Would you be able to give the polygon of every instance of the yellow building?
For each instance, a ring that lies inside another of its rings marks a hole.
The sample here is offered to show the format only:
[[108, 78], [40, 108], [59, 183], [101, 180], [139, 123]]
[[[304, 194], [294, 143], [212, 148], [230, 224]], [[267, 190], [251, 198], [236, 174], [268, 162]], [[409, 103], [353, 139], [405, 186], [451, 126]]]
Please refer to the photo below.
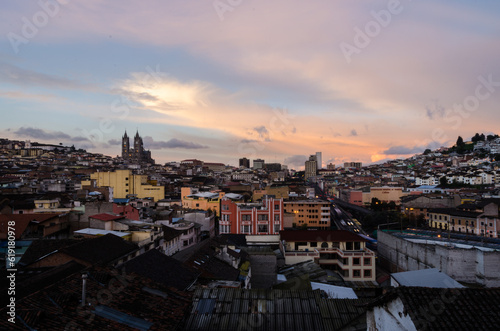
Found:
[[91, 174], [91, 180], [96, 180], [96, 187], [113, 187], [113, 194], [114, 198], [125, 198], [129, 195], [134, 195], [139, 198], [152, 198], [156, 201], [163, 199], [165, 195], [163, 186], [156, 186], [148, 184], [148, 180], [147, 175], [134, 175], [131, 170], [117, 170], [114, 172], [98, 172]]
[[289, 187], [287, 186], [269, 186], [265, 188], [267, 189], [261, 190], [254, 190], [252, 198], [253, 201], [262, 200], [262, 198], [266, 195], [272, 195], [277, 199], [288, 199], [289, 197]]
[[326, 201], [309, 199], [309, 200], [284, 201], [284, 209], [285, 213], [294, 214], [294, 222], [297, 227], [303, 226], [319, 228], [327, 230], [330, 226], [331, 221], [330, 214], [330, 202]]

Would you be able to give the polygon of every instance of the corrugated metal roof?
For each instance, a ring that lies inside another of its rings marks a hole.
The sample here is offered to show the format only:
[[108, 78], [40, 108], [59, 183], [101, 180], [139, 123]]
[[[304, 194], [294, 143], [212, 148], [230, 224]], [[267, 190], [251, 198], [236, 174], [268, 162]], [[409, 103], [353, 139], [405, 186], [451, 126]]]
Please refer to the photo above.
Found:
[[220, 331], [241, 329], [246, 330], [312, 330], [316, 331], [338, 329], [364, 313], [364, 309], [354, 305], [361, 300], [331, 300], [322, 298], [319, 290], [315, 291], [295, 290], [270, 290], [254, 289], [250, 290], [229, 288], [221, 289], [199, 289], [195, 291], [193, 298], [193, 308], [185, 327], [186, 330], [213, 330]]

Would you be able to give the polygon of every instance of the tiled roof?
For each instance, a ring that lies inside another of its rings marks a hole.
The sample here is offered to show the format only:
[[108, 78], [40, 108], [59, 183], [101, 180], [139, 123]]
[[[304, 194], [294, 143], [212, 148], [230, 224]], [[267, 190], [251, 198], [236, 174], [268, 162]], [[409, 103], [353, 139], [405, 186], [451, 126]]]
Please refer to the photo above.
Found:
[[28, 265], [34, 262], [38, 259], [46, 255], [61, 249], [68, 246], [81, 242], [81, 240], [73, 239], [46, 239], [42, 240], [34, 240], [26, 251], [23, 255], [19, 262], [19, 265], [24, 266]]
[[325, 242], [323, 241], [332, 242], [363, 242], [367, 241], [367, 240], [351, 232], [343, 230], [284, 230], [280, 232], [280, 239], [290, 242], [295, 242], [299, 241], [308, 242]]
[[30, 223], [31, 222], [35, 222], [39, 223], [44, 222], [53, 218], [58, 217], [61, 213], [42, 213], [38, 214], [14, 214], [10, 215], [0, 214], [0, 240], [4, 240], [7, 239], [8, 227], [8, 221], [15, 221], [15, 227], [14, 225], [16, 239], [20, 238]]
[[500, 323], [500, 288], [494, 288], [477, 289], [469, 288], [460, 288], [446, 289], [415, 287], [397, 287], [369, 304], [368, 307], [384, 305], [396, 298], [400, 298], [404, 306], [403, 314], [409, 314], [418, 329], [433, 330], [497, 330]]
[[[81, 307], [80, 301], [82, 290], [82, 272], [76, 272], [24, 298], [16, 300], [16, 313], [18, 317], [15, 324], [8, 322], [6, 318], [0, 319], [0, 330], [25, 330], [29, 328], [39, 330], [123, 330], [130, 331], [139, 329], [158, 330], [178, 330], [191, 303], [190, 295], [162, 285], [139, 275], [131, 274], [123, 274], [112, 268], [92, 268], [84, 270], [88, 273], [86, 298], [87, 306]], [[2, 316], [6, 316], [7, 308], [2, 308], [0, 312]]]
[[180, 262], [155, 250], [151, 250], [127, 262], [123, 266], [127, 272], [133, 272], [148, 278], [162, 284], [174, 287], [180, 290], [185, 290], [196, 281], [199, 272], [187, 268]]
[[106, 234], [108, 235], [101, 236], [80, 242], [74, 245], [65, 248], [61, 251], [73, 257], [74, 257], [90, 263], [94, 265], [105, 265], [136, 250], [138, 247], [137, 245], [124, 240], [123, 239], [111, 234]]

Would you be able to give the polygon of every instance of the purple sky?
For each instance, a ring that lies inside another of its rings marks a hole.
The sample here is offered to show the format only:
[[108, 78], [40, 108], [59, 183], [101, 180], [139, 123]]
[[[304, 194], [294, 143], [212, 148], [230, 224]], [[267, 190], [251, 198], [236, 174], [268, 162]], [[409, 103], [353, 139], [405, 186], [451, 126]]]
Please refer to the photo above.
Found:
[[452, 145], [460, 134], [465, 140], [477, 133], [498, 133], [500, 96], [500, 3], [496, 1], [274, 1], [241, 0], [159, 1], [40, 0], [36, 1], [10, 1], [2, 4], [0, 55], [0, 106], [2, 110], [0, 137], [74, 145], [110, 155], [119, 155], [121, 137], [126, 129], [131, 136], [138, 130], [157, 162], [177, 161], [188, 158], [236, 165], [239, 157], [259, 158], [299, 168], [307, 156], [319, 151], [323, 152], [323, 165], [332, 162], [338, 165], [346, 161], [376, 162], [385, 159], [408, 157], [425, 149]]

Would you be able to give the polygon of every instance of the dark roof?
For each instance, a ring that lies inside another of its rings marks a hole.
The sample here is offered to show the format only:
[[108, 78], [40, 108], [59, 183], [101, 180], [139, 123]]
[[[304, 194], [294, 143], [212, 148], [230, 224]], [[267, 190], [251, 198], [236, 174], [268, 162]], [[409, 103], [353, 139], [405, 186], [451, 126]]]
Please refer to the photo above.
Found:
[[360, 242], [366, 242], [367, 240], [356, 234], [348, 231], [342, 230], [284, 230], [280, 232], [280, 239], [290, 242], [304, 241], [305, 242], [322, 242], [326, 241], [337, 242], [351, 242], [355, 241]]
[[498, 330], [498, 325], [500, 325], [500, 288], [486, 288], [482, 289], [472, 288], [456, 288], [450, 289], [415, 287], [397, 287], [370, 303], [368, 307], [380, 306], [392, 301], [397, 298], [400, 298], [404, 306], [404, 313], [409, 314], [418, 329], [433, 330]]
[[[80, 302], [82, 290], [82, 271], [74, 273], [38, 291], [16, 301], [16, 312], [17, 318], [15, 324], [8, 322], [7, 318], [0, 319], [0, 330], [25, 330], [29, 328], [39, 330], [63, 330], [67, 329], [94, 330], [142, 330], [176, 330], [180, 327], [191, 302], [189, 294], [162, 285], [140, 275], [119, 273], [115, 268], [106, 268], [95, 267], [84, 270], [88, 274], [86, 295], [88, 306], [80, 307]], [[0, 313], [6, 317], [7, 308], [1, 308]]]
[[[46, 255], [77, 243], [81, 242], [81, 240], [74, 239], [46, 239], [42, 240], [34, 240], [20, 259], [19, 264], [21, 266], [25, 266], [30, 264], [34, 262], [40, 258]], [[82, 239], [83, 240], [87, 239]]]
[[473, 218], [477, 218], [477, 217], [482, 214], [478, 212], [473, 212], [461, 210], [459, 210], [455, 208], [432, 208], [427, 210], [430, 213], [446, 214], [447, 215], [461, 217]]
[[199, 272], [186, 267], [180, 262], [156, 250], [151, 250], [127, 262], [123, 266], [127, 272], [133, 272], [165, 285], [174, 287], [180, 290], [185, 290], [196, 281]]
[[125, 216], [121, 215], [115, 215], [107, 213], [102, 213], [100, 214], [96, 214], [88, 217], [90, 218], [99, 220], [104, 221], [104, 222], [117, 220], [125, 218]]
[[171, 227], [167, 226], [162, 226], [164, 239], [166, 241], [170, 241], [181, 235], [182, 235], [182, 231], [179, 231]]
[[187, 266], [196, 270], [200, 273], [200, 277], [212, 280], [223, 280], [236, 281], [240, 273], [239, 270], [234, 268], [225, 262], [216, 257], [217, 253], [216, 250], [219, 246], [217, 242], [212, 239], [208, 239], [192, 247], [173, 255], [172, 257], [182, 262]]
[[248, 246], [246, 239], [246, 235], [242, 234], [221, 234], [219, 238], [221, 242], [225, 243], [229, 245], [233, 245], [237, 247], [244, 247]]
[[260, 290], [255, 289], [249, 290], [229, 288], [219, 288], [215, 289], [199, 289], [195, 291], [193, 298], [193, 306], [183, 330], [230, 331], [241, 329], [256, 330], [337, 330], [350, 324], [354, 321], [364, 320], [366, 308], [361, 305], [369, 301], [365, 299], [326, 299], [321, 297], [321, 291], [291, 290]]
[[104, 265], [109, 263], [138, 249], [138, 246], [112, 234], [106, 234], [108, 235], [101, 236], [87, 240], [65, 248], [61, 251], [73, 257], [83, 260], [92, 264]]
[[3, 240], [7, 238], [8, 222], [13, 220], [15, 223], [15, 234], [16, 240], [20, 238], [30, 223], [33, 222], [41, 223], [51, 219], [59, 216], [62, 213], [40, 213], [36, 214], [12, 214], [10, 215], [0, 214], [0, 240]]

